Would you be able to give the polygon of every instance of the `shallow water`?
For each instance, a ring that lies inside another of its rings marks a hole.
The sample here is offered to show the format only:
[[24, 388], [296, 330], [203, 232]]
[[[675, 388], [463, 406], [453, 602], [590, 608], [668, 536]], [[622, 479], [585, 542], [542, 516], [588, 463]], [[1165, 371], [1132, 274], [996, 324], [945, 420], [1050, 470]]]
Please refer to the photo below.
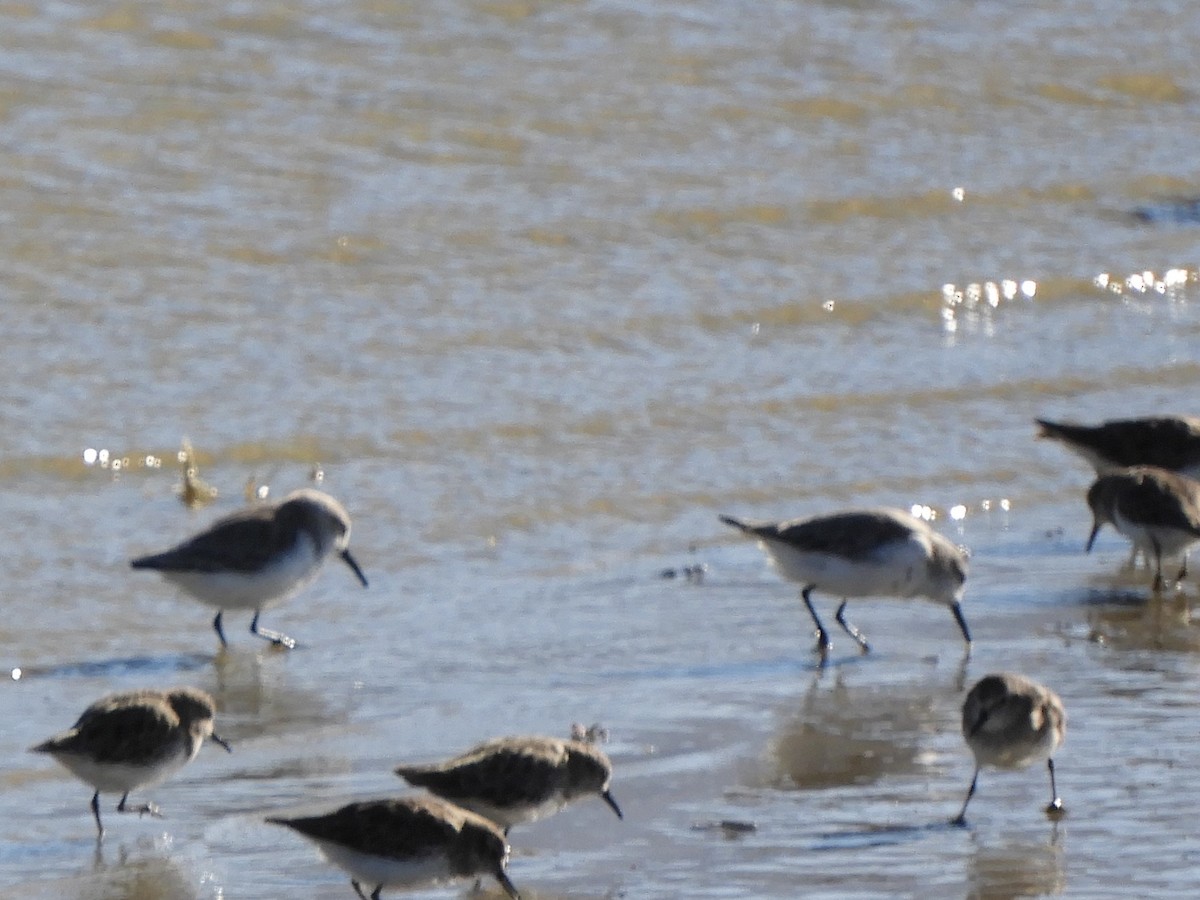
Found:
[[[1200, 370], [1196, 148], [1198, 11], [1186, 3], [1115, 4], [715, 3], [508, 2], [181, 3], [0, 3], [0, 318], [8, 379], [0, 423], [4, 669], [22, 673], [0, 685], [0, 895], [29, 899], [349, 897], [347, 879], [264, 815], [403, 790], [391, 767], [450, 754], [497, 733], [567, 733], [572, 721], [607, 725], [623, 822], [597, 802], [514, 832], [511, 876], [526, 897], [848, 897], [1183, 896], [1200, 888], [1191, 838], [1200, 634], [1189, 615], [1198, 587], [1149, 602], [1149, 573], [1122, 570], [1127, 548], [1108, 531], [1085, 556], [1087, 468], [1059, 447], [1034, 440], [1034, 416], [1083, 419], [1196, 410]], [[874, 503], [929, 507], [939, 528], [973, 552], [965, 610], [977, 643], [966, 658], [953, 617], [933, 604], [861, 600], [850, 611], [875, 648], [866, 658], [839, 632], [831, 665], [819, 671], [800, 599], [716, 513], [784, 518]], [[274, 652], [247, 634], [248, 616], [227, 615], [230, 651], [217, 655], [210, 612], [126, 561], [165, 547], [243, 502], [248, 480], [278, 496], [309, 481], [314, 465], [354, 516], [353, 551], [372, 582], [366, 591], [336, 562], [305, 593], [262, 618], [301, 641], [294, 653]], [[97, 849], [86, 787], [26, 748], [70, 724], [87, 703], [108, 691], [182, 682], [213, 691], [232, 756], [211, 747], [173, 780], [147, 793], [167, 818], [106, 817], [109, 835]], [[967, 829], [949, 828], [972, 774], [957, 722], [964, 689], [992, 669], [1018, 669], [1058, 689], [1069, 712], [1068, 738], [1056, 761], [1068, 818], [1048, 823], [1046, 771], [982, 774]], [[182, 506], [176, 453], [187, 436], [219, 498], [201, 511]]]

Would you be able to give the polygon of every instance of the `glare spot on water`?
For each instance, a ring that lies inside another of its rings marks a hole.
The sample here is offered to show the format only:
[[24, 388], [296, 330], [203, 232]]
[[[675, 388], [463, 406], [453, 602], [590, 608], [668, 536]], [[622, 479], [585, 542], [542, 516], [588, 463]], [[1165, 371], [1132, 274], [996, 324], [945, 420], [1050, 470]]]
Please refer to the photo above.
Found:
[[954, 505], [949, 511], [950, 518], [956, 521], [959, 521], [965, 518], [967, 511], [967, 507], [962, 504]]
[[17, 681], [21, 679], [22, 675], [22, 670], [20, 667], [16, 667], [11, 670], [11, 678], [13, 681]]
[[[1099, 289], [1119, 296], [1156, 294], [1165, 297], [1173, 304], [1183, 306], [1187, 302], [1186, 288], [1197, 279], [1197, 272], [1184, 268], [1174, 268], [1166, 270], [1161, 276], [1149, 269], [1122, 276], [1115, 276], [1109, 273], [1100, 273], [1093, 278], [1093, 284]], [[1144, 311], [1151, 311], [1148, 306]]]
[[965, 189], [960, 186], [955, 188], [951, 191], [951, 195], [954, 200], [958, 202], [963, 202], [965, 197]]
[[987, 336], [994, 336], [996, 320], [993, 313], [1001, 308], [1002, 301], [1013, 301], [1019, 296], [1027, 300], [1036, 296], [1037, 282], [1029, 278], [1019, 282], [1013, 278], [969, 283], [962, 287], [952, 283], [944, 283], [941, 288], [942, 302], [941, 316], [944, 331], [952, 334], [959, 330], [961, 324], [968, 333], [981, 333]]
[[1011, 509], [1011, 504], [1010, 499], [1004, 498], [999, 501], [999, 505], [1001, 509], [1006, 512]]
[[83, 454], [83, 460], [85, 465], [90, 466], [94, 465], [97, 462], [99, 454], [95, 448], [86, 448]]
[[910, 511], [914, 517], [929, 522], [933, 521], [938, 517], [936, 512], [931, 506], [920, 504], [913, 504]]

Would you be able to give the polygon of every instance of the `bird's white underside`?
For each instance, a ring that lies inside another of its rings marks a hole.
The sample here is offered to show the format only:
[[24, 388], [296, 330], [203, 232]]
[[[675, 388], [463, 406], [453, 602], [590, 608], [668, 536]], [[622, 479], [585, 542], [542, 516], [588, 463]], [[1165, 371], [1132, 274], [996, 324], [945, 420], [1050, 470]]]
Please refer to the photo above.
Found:
[[851, 559], [830, 553], [804, 551], [782, 541], [759, 540], [782, 577], [803, 585], [812, 585], [816, 591], [845, 598], [886, 596], [902, 598], [924, 596], [948, 605], [961, 599], [962, 587], [949, 572], [930, 570], [931, 543], [928, 536], [914, 533], [905, 539], [882, 544], [869, 556]]
[[208, 605], [223, 609], [266, 609], [281, 603], [313, 581], [318, 574], [324, 561], [324, 555], [318, 555], [316, 545], [308, 535], [302, 533], [288, 553], [280, 555], [275, 562], [254, 573], [163, 571], [159, 572], [165, 579], [181, 588], [192, 597]]

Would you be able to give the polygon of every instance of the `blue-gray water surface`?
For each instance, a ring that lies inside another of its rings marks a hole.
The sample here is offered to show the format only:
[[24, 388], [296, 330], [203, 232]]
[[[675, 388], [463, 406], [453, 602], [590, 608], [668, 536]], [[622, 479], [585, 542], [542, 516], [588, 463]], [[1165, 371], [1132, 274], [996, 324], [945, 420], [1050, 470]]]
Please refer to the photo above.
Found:
[[[346, 877], [264, 816], [405, 791], [393, 766], [448, 755], [499, 733], [567, 734], [573, 721], [606, 725], [624, 822], [593, 801], [512, 833], [511, 877], [527, 898], [1161, 897], [1195, 895], [1200, 631], [1189, 616], [1200, 590], [1193, 576], [1158, 600], [1111, 531], [1085, 556], [1087, 466], [1036, 436], [1033, 420], [1200, 412], [1199, 7], [1187, 2], [937, 3], [926, 0], [746, 3], [511, 0], [141, 3], [0, 1], [0, 319], [5, 374], [0, 416], [1, 623], [0, 896], [37, 900], [260, 900], [353, 896]], [[965, 608], [977, 642], [968, 657], [948, 611], [924, 601], [857, 600], [850, 613], [875, 647], [866, 658], [838, 631], [831, 665], [820, 671], [801, 600], [717, 514], [787, 518], [876, 503], [917, 509], [972, 553]], [[277, 498], [319, 473], [354, 516], [352, 547], [371, 582], [365, 591], [340, 564], [262, 621], [299, 639], [295, 652], [276, 652], [248, 634], [248, 615], [227, 615], [228, 652], [218, 653], [209, 611], [127, 560], [169, 546], [264, 489]], [[66, 726], [107, 691], [184, 683], [212, 691], [232, 756], [210, 746], [173, 780], [146, 792], [166, 818], [118, 817], [106, 797], [107, 838], [97, 846], [87, 787], [29, 747]], [[1068, 817], [1048, 822], [1046, 770], [982, 774], [967, 828], [950, 828], [973, 771], [957, 725], [965, 688], [993, 669], [1019, 670], [1056, 688], [1068, 708], [1068, 739], [1055, 760]], [[181, 503], [179, 451], [186, 439], [217, 499], [197, 510]], [[461, 896], [470, 883], [416, 895]]]

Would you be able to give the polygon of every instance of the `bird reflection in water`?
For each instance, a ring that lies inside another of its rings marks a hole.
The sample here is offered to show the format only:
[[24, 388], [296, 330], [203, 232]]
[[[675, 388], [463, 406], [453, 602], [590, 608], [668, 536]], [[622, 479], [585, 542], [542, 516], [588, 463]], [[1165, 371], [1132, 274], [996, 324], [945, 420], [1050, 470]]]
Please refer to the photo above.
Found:
[[[848, 688], [839, 678], [829, 691], [818, 690], [819, 675], [806, 693], [799, 713], [784, 725], [772, 744], [771, 755], [777, 776], [792, 787], [806, 790], [874, 783], [892, 775], [921, 772], [926, 764], [922, 743], [923, 738], [937, 734], [945, 715], [929, 692], [929, 684], [880, 688], [871, 686]], [[947, 698], [953, 696], [958, 684], [947, 685]]]
[[1112, 591], [1096, 595], [1090, 603], [1087, 616], [1088, 641], [1117, 649], [1200, 653], [1200, 630], [1192, 620], [1190, 605], [1185, 595], [1163, 595], [1146, 598], [1144, 594], [1133, 595], [1123, 591]]
[[1051, 896], [1062, 894], [1066, 888], [1066, 856], [1062, 833], [1056, 823], [1048, 837], [1037, 840], [1016, 840], [995, 845], [977, 842], [968, 858], [966, 899], [971, 900], [1010, 900], [1010, 898]]

